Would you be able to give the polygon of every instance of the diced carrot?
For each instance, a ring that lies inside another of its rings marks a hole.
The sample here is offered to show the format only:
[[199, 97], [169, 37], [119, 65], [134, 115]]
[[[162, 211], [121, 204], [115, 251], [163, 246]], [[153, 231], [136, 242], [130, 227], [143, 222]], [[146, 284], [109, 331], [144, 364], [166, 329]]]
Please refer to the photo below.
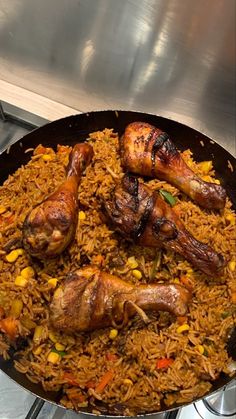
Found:
[[104, 265], [105, 260], [103, 255], [98, 255], [94, 256], [92, 261], [95, 265], [102, 266]]
[[57, 145], [57, 150], [58, 154], [69, 153], [70, 149], [70, 147], [61, 145]]
[[106, 359], [109, 361], [113, 361], [114, 362], [118, 360], [118, 356], [115, 354], [111, 353], [107, 353], [106, 355]]
[[106, 372], [101, 379], [101, 380], [98, 385], [97, 385], [95, 389], [96, 393], [101, 393], [112, 379], [113, 379], [114, 375], [114, 371], [112, 370], [110, 370]]
[[231, 295], [231, 300], [233, 304], [236, 304], [236, 292], [233, 292]]
[[177, 318], [177, 322], [181, 325], [187, 322], [187, 317], [185, 316], [178, 316]]
[[4, 308], [0, 306], [0, 319], [4, 317], [5, 312]]
[[193, 288], [193, 284], [190, 278], [189, 278], [185, 276], [181, 276], [180, 278], [180, 282], [188, 289], [191, 291]]
[[18, 330], [18, 327], [19, 321], [13, 318], [9, 317], [6, 318], [1, 320], [0, 321], [0, 330], [5, 333], [10, 337], [8, 338], [14, 339], [16, 338]]
[[73, 388], [68, 390], [67, 389], [66, 393], [68, 396], [70, 400], [82, 403], [83, 402], [85, 401], [85, 397], [82, 393], [81, 395], [81, 390]]
[[6, 224], [10, 225], [9, 224], [13, 223], [14, 219], [15, 218], [13, 214], [12, 214], [7, 217], [0, 216], [0, 225]]
[[43, 154], [45, 153], [47, 149], [43, 146], [41, 145], [42, 144], [38, 145], [34, 152], [34, 155]]
[[67, 372], [65, 372], [63, 376], [63, 378], [66, 382], [67, 383], [74, 386], [80, 386], [79, 382], [77, 381], [75, 376], [71, 373]]
[[169, 358], [162, 358], [164, 359], [159, 359], [156, 364], [156, 368], [159, 369], [164, 369], [169, 367], [174, 361], [173, 359]]
[[94, 389], [96, 386], [96, 385], [95, 381], [91, 380], [89, 381], [85, 384], [85, 386], [88, 390], [90, 388]]

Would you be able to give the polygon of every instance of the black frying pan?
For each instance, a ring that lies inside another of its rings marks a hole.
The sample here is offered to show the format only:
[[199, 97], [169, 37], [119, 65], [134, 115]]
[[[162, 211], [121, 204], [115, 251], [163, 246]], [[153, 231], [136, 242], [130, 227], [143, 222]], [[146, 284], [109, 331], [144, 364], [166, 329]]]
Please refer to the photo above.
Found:
[[[195, 130], [177, 122], [153, 115], [143, 113], [124, 111], [99, 111], [67, 117], [48, 124], [29, 133], [16, 143], [11, 146], [10, 150], [6, 151], [0, 155], [0, 184], [21, 165], [27, 163], [30, 158], [29, 154], [23, 153], [26, 149], [37, 146], [40, 143], [47, 147], [51, 147], [56, 148], [57, 144], [72, 145], [78, 142], [83, 141], [87, 138], [89, 133], [106, 128], [112, 128], [121, 135], [129, 122], [140, 121], [144, 121], [154, 125], [170, 134], [178, 149], [182, 150], [190, 148], [196, 161], [212, 160], [217, 175], [236, 209], [236, 159], [232, 156], [223, 148], [212, 140], [199, 132]], [[45, 392], [42, 387], [29, 381], [26, 376], [18, 372], [13, 366], [14, 352], [12, 350], [10, 360], [4, 361], [0, 356], [0, 368], [11, 378], [17, 383], [37, 396], [43, 399], [57, 404], [62, 407], [59, 403], [61, 396], [60, 392]], [[219, 389], [230, 382], [232, 379], [222, 373], [219, 378], [215, 382], [209, 394]], [[117, 412], [113, 412], [107, 408], [103, 406], [103, 411], [105, 416], [117, 415]], [[169, 409], [163, 405], [161, 411], [152, 413], [159, 413], [181, 407], [179, 404]], [[80, 411], [88, 414], [92, 411], [88, 408]], [[229, 167], [229, 161], [233, 168], [233, 172]]]

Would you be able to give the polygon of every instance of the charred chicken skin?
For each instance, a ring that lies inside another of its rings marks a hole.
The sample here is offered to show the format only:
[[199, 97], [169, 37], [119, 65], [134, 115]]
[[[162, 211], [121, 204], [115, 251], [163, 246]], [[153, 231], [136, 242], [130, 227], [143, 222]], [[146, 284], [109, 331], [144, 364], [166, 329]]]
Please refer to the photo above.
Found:
[[82, 331], [88, 331], [111, 326], [120, 327], [124, 326], [136, 313], [140, 314], [144, 321], [148, 320], [145, 311], [167, 311], [177, 316], [182, 316], [186, 314], [188, 305], [192, 295], [183, 287], [175, 284], [132, 285], [110, 274], [100, 271], [97, 267], [88, 266], [76, 271], [68, 276], [64, 283], [54, 294], [50, 309], [50, 317], [52, 325], [56, 329], [69, 332]]
[[149, 187], [143, 184], [139, 183], [138, 179], [132, 176], [126, 175], [123, 179], [121, 183], [116, 186], [112, 200], [105, 203], [105, 209], [112, 226], [125, 237], [132, 240], [140, 245], [145, 246], [170, 249], [178, 253], [184, 257], [197, 268], [208, 275], [215, 275], [222, 269], [225, 263], [223, 256], [217, 253], [209, 246], [198, 241], [187, 231], [175, 212], [160, 196], [157, 191], [153, 192]]
[[25, 248], [31, 255], [42, 259], [56, 256], [62, 252], [68, 245], [72, 239], [75, 233], [77, 221], [78, 207], [78, 186], [83, 172], [90, 163], [93, 156], [93, 150], [91, 146], [87, 144], [76, 144], [72, 150], [69, 157], [69, 162], [67, 168], [67, 173], [65, 181], [60, 185], [58, 189], [41, 203], [32, 209], [31, 212], [27, 215], [23, 225], [23, 243]]
[[226, 193], [222, 186], [204, 181], [197, 176], [186, 164], [170, 139], [168, 134], [153, 126], [147, 123], [139, 122], [135, 122], [128, 125], [120, 141], [122, 164], [127, 171], [141, 175], [158, 178], [167, 181], [175, 186], [204, 208], [213, 209], [220, 209], [224, 208], [226, 199]]

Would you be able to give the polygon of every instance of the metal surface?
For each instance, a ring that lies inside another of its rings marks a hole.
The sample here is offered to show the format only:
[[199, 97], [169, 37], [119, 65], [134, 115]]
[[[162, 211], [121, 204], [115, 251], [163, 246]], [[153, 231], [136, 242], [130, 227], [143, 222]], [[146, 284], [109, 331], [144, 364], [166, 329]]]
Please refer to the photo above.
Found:
[[235, 15], [236, 0], [51, 0], [0, 0], [0, 79], [8, 81], [82, 111], [98, 109], [133, 109], [157, 114], [183, 122], [211, 136], [232, 153], [235, 153]]
[[[236, 185], [235, 181], [236, 165], [236, 159], [225, 150], [209, 138], [198, 132], [182, 124], [153, 115], [132, 112], [112, 111], [105, 112], [93, 112], [65, 118], [46, 125], [26, 135], [23, 139], [12, 146], [8, 153], [3, 153], [0, 157], [0, 164], [1, 168], [0, 177], [0, 184], [11, 173], [13, 173], [20, 165], [25, 163], [29, 160], [30, 156], [24, 152], [29, 147], [34, 147], [40, 143], [46, 146], [55, 146], [58, 144], [74, 144], [80, 140], [81, 142], [88, 137], [89, 132], [100, 130], [106, 127], [114, 128], [119, 134], [123, 133], [125, 128], [128, 123], [139, 120], [148, 122], [155, 125], [169, 133], [174, 140], [178, 148], [183, 149], [190, 147], [196, 160], [212, 160], [217, 176], [221, 181], [236, 208]], [[26, 376], [20, 373], [14, 368], [13, 361], [13, 352], [10, 360], [5, 361], [0, 358], [0, 367], [7, 375], [34, 394], [39, 396], [46, 400], [58, 403], [61, 397], [60, 393], [45, 392], [42, 387], [29, 381]], [[232, 378], [226, 376], [222, 374], [213, 384], [210, 392], [213, 392], [230, 382]], [[233, 169], [233, 172], [227, 163], [230, 161]], [[85, 408], [83, 411], [91, 413], [91, 410]], [[162, 406], [163, 411], [168, 410], [166, 406]], [[103, 406], [106, 410], [103, 412], [107, 412], [108, 406]], [[108, 414], [114, 413], [111, 409]], [[13, 157], [17, 156], [17, 160]], [[172, 406], [175, 408], [180, 406]]]

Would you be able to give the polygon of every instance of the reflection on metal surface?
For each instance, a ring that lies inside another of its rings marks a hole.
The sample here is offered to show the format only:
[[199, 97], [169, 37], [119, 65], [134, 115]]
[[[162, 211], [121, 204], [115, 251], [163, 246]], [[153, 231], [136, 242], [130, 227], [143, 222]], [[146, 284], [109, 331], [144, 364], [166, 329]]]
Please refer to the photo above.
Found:
[[0, 78], [24, 87], [30, 90], [82, 111], [113, 108], [132, 109], [155, 113], [181, 121], [203, 131], [231, 150], [235, 147], [235, 0], [142, 0], [60, 0], [42, 0], [38, 2], [30, 0], [1, 0], [0, 5]]

